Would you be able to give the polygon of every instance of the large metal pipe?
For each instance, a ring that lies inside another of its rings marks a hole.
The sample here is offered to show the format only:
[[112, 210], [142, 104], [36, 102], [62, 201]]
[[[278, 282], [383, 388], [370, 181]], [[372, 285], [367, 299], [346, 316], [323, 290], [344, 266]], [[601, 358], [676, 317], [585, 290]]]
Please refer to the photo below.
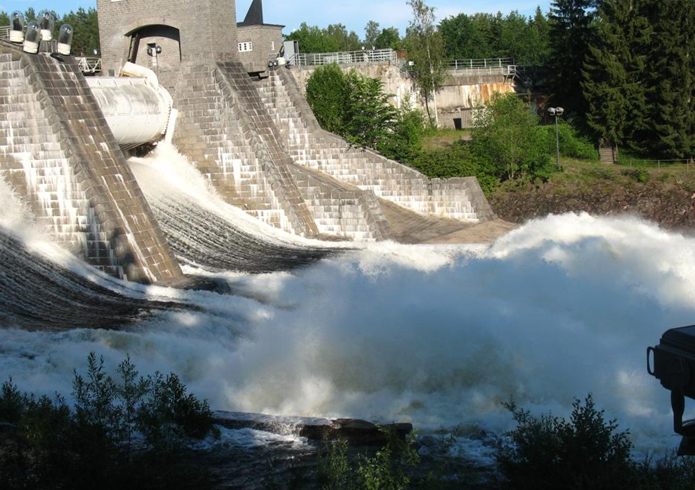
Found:
[[116, 77], [86, 77], [91, 89], [117, 141], [122, 148], [132, 148], [147, 143], [158, 141], [164, 137], [168, 129], [173, 102], [167, 90], [146, 78]]

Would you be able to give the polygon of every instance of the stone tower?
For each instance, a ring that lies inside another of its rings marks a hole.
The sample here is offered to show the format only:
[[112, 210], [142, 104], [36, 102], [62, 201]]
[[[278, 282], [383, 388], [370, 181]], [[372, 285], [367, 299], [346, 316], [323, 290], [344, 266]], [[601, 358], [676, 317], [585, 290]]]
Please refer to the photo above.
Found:
[[[207, 61], [211, 62], [236, 60], [237, 46], [237, 29], [235, 0], [97, 0], [103, 66], [102, 73], [116, 76], [127, 60], [153, 69], [167, 88], [174, 87], [176, 75], [182, 63]], [[148, 51], [152, 45], [160, 46], [162, 52]]]

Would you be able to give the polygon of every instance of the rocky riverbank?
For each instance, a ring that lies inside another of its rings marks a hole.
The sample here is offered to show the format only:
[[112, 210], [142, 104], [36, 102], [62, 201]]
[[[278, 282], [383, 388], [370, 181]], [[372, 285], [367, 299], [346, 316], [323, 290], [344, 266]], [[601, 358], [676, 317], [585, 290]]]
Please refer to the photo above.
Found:
[[585, 212], [596, 215], [632, 214], [657, 223], [664, 228], [680, 230], [695, 230], [695, 172], [685, 172], [625, 169], [618, 167], [596, 165], [586, 168], [574, 168], [553, 178], [549, 182], [539, 185], [528, 184], [500, 187], [491, 198], [490, 202], [495, 212], [501, 219], [515, 223], [522, 223], [530, 219], [569, 212]]

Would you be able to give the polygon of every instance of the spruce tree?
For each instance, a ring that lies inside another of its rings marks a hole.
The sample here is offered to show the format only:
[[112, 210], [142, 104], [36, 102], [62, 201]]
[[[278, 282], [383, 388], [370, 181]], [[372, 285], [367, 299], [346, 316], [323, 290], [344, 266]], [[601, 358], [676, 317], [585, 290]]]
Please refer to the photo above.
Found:
[[564, 107], [570, 117], [584, 118], [587, 110], [587, 106], [582, 94], [581, 86], [583, 65], [593, 36], [594, 30], [593, 22], [597, 0], [553, 0], [550, 11], [550, 33], [551, 55], [549, 60], [551, 100], [552, 104]]
[[693, 99], [695, 70], [693, 59], [693, 22], [695, 5], [692, 0], [660, 0], [658, 7], [654, 9], [654, 32], [649, 61], [651, 90], [650, 102], [652, 113], [650, 127], [653, 133], [649, 147], [654, 156], [669, 158], [684, 158], [692, 156], [693, 142]]
[[605, 0], [601, 6], [596, 24], [596, 35], [593, 43], [589, 48], [584, 65], [582, 88], [587, 105], [586, 121], [598, 139], [612, 145], [619, 145], [626, 143], [633, 151], [642, 152], [644, 148], [640, 144], [643, 139], [648, 120], [646, 62], [651, 31], [646, 8], [652, 0]]

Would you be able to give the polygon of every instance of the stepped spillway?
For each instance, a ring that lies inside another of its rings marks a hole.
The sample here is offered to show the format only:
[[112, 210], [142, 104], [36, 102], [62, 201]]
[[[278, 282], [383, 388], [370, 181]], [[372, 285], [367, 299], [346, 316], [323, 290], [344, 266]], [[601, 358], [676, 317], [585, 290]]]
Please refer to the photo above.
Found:
[[153, 155], [147, 158], [130, 160], [130, 165], [170, 245], [181, 263], [215, 272], [226, 271], [265, 273], [294, 269], [351, 247], [348, 243], [339, 244], [307, 240], [281, 231], [250, 217], [239, 209], [226, 203], [196, 169], [170, 145], [162, 144]]

